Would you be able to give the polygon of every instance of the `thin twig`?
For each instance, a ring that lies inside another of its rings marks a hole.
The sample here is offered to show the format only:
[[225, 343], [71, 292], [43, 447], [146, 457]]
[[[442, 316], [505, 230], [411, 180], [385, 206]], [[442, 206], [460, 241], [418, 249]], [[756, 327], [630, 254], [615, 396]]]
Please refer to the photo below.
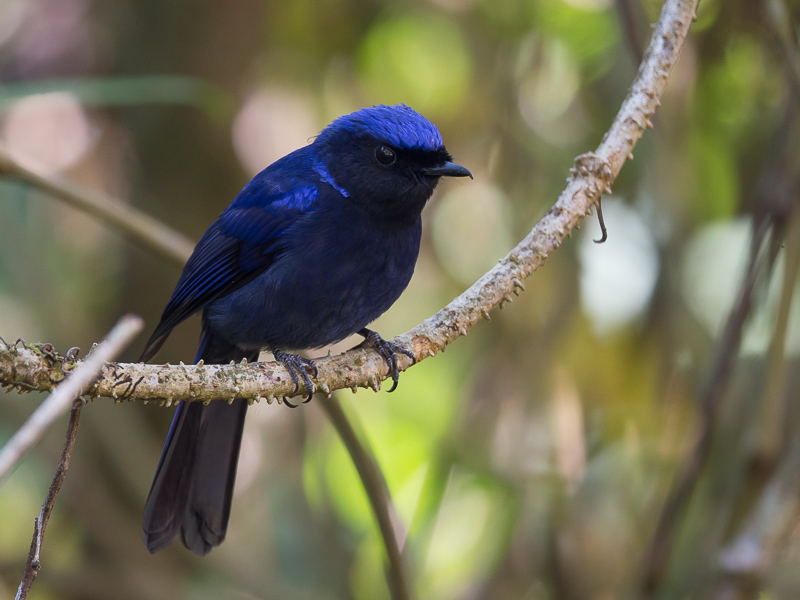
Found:
[[766, 218], [755, 228], [748, 265], [742, 280], [736, 303], [729, 313], [707, 381], [700, 394], [700, 424], [691, 452], [682, 467], [662, 509], [644, 561], [642, 583], [642, 595], [646, 598], [654, 595], [665, 576], [677, 531], [677, 522], [686, 507], [710, 453], [720, 405], [729, 384], [731, 368], [740, 348], [744, 324], [751, 311], [755, 284], [762, 271], [770, 269], [774, 263], [774, 253], [767, 247], [776, 244], [772, 222]]
[[796, 438], [789, 443], [772, 476], [765, 485], [738, 535], [720, 554], [719, 562], [724, 572], [738, 580], [745, 578], [752, 579], [755, 589], [764, 590], [763, 580], [773, 562], [773, 558], [780, 553], [781, 547], [785, 547], [796, 530], [795, 524], [800, 514], [800, 501], [796, 491], [800, 482], [800, 440]]
[[797, 38], [793, 26], [793, 21], [790, 17], [790, 11], [784, 0], [769, 0], [763, 4], [765, 14], [765, 24], [768, 30], [768, 37], [776, 45], [780, 55], [787, 69], [788, 78], [795, 96], [800, 96], [800, 53], [797, 49]]
[[786, 347], [792, 304], [796, 288], [796, 282], [800, 273], [800, 210], [796, 210], [787, 235], [783, 279], [773, 335], [767, 354], [766, 386], [764, 392], [759, 430], [759, 461], [764, 464], [773, 464], [777, 459], [785, 441], [787, 431], [784, 426], [787, 408], [787, 374], [791, 364], [785, 359]]
[[784, 384], [782, 374], [784, 344], [794, 281], [800, 264], [800, 240], [795, 230], [798, 223], [798, 177], [794, 159], [797, 151], [792, 133], [796, 119], [796, 101], [790, 97], [786, 109], [786, 117], [776, 130], [771, 151], [765, 162], [754, 193], [752, 208], [753, 232], [747, 268], [742, 278], [736, 302], [729, 313], [707, 380], [700, 394], [700, 423], [694, 444], [674, 483], [661, 511], [643, 566], [642, 591], [646, 597], [653, 596], [664, 578], [677, 531], [677, 524], [687, 506], [712, 449], [713, 433], [719, 417], [719, 407], [727, 390], [734, 361], [739, 352], [744, 325], [751, 311], [756, 280], [763, 274], [768, 277], [775, 265], [779, 251], [784, 243], [788, 244], [784, 284], [774, 338], [769, 351], [770, 369], [761, 418], [759, 460], [762, 465], [773, 465], [784, 440], [779, 422], [783, 411], [781, 392]]
[[362, 482], [379, 527], [389, 562], [389, 580], [393, 600], [411, 600], [413, 593], [398, 536], [405, 538], [400, 519], [393, 505], [387, 484], [377, 461], [368, 445], [360, 440], [341, 407], [337, 399], [323, 395], [320, 400], [320, 404], [345, 445]]
[[45, 531], [57, 497], [66, 475], [76, 438], [83, 403], [79, 399], [73, 406], [70, 417], [66, 437], [59, 462], [54, 476], [42, 507], [40, 514], [34, 523], [34, 531], [31, 546], [25, 567], [23, 576], [14, 600], [25, 600], [31, 587], [39, 572], [41, 567], [40, 555]]
[[[463, 335], [493, 310], [511, 301], [524, 288], [523, 281], [543, 264], [590, 212], [604, 193], [610, 192], [611, 185], [643, 133], [649, 126], [684, 44], [698, 0], [666, 0], [649, 46], [632, 86], [613, 123], [595, 152], [578, 156], [567, 186], [555, 204], [520, 243], [491, 270], [435, 315], [391, 341], [414, 351], [417, 363], [434, 355]], [[260, 365], [241, 365], [176, 367], [134, 364], [112, 365], [105, 369], [90, 393], [97, 396], [121, 397], [121, 383], [137, 382], [124, 388], [126, 399], [157, 399], [169, 404], [180, 399], [203, 401], [218, 398], [243, 397], [252, 401], [279, 398], [293, 394], [293, 384], [282, 364]], [[316, 386], [326, 393], [336, 389], [374, 386], [374, 382], [387, 376], [385, 362], [376, 351], [368, 348], [356, 348], [338, 356], [318, 359], [319, 373]], [[0, 343], [0, 385], [49, 390], [61, 367], [40, 356]], [[411, 366], [412, 360], [400, 356], [401, 371]]]
[[108, 335], [85, 360], [81, 362], [79, 367], [56, 388], [52, 395], [43, 402], [0, 451], [0, 484], [31, 447], [37, 443], [56, 419], [70, 408], [74, 400], [86, 390], [106, 362], [118, 355], [142, 329], [143, 321], [139, 316], [129, 315], [121, 318]]
[[75, 401], [97, 375], [103, 364], [118, 355], [143, 328], [143, 320], [137, 316], [129, 315], [122, 318], [105, 338], [71, 375], [66, 378], [49, 398], [43, 402], [0, 452], [0, 482], [35, 443], [41, 438], [52, 423], [72, 405], [72, 409], [65, 441], [57, 469], [38, 517], [35, 521], [32, 542], [25, 568], [16, 596], [16, 600], [24, 600], [41, 568], [40, 555], [45, 531], [68, 468], [77, 433], [82, 400]]
[[143, 245], [159, 253], [167, 256], [182, 265], [190, 256], [194, 245], [189, 239], [157, 220], [118, 199], [79, 184], [66, 178], [50, 176], [33, 167], [23, 165], [12, 156], [8, 149], [0, 145], [0, 176], [12, 177], [55, 196], [70, 205], [97, 218], [112, 227], [130, 236]]

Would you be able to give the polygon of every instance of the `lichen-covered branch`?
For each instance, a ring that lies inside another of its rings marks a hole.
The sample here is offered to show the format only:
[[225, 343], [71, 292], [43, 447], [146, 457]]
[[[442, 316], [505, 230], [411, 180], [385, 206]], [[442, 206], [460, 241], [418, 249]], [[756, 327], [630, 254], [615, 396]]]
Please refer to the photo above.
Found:
[[143, 326], [142, 318], [129, 315], [122, 318], [109, 333], [107, 337], [70, 377], [66, 379], [46, 401], [42, 403], [26, 422], [12, 437], [0, 452], [0, 482], [31, 448], [40, 439], [55, 420], [72, 406], [66, 438], [57, 468], [39, 515], [35, 520], [33, 537], [22, 578], [19, 585], [15, 600], [25, 600], [41, 568], [40, 555], [45, 532], [48, 522], [67, 472], [77, 433], [80, 415], [81, 400], [76, 400], [91, 382], [104, 363], [116, 357], [141, 330]]
[[127, 315], [121, 319], [105, 339], [87, 359], [81, 362], [79, 367], [56, 388], [55, 392], [41, 404], [0, 450], [0, 483], [4, 479], [26, 452], [38, 442], [53, 422], [62, 414], [68, 411], [75, 399], [88, 389], [96, 375], [107, 363], [118, 355], [142, 329], [144, 323], [139, 316]]
[[[482, 318], [489, 318], [491, 311], [513, 300], [513, 296], [524, 290], [523, 281], [556, 250], [607, 192], [626, 160], [632, 157], [633, 148], [648, 127], [676, 63], [695, 15], [697, 0], [666, 0], [635, 80], [613, 123], [596, 150], [578, 157], [567, 186], [557, 201], [524, 239], [491, 270], [439, 312], [392, 341], [412, 350], [418, 362], [436, 354], [472, 328]], [[259, 363], [255, 365], [222, 365], [184, 366], [129, 364], [108, 364], [89, 394], [124, 399], [159, 400], [169, 404], [177, 400], [204, 401], [220, 398], [274, 399], [293, 394], [294, 387], [286, 369], [280, 365]], [[56, 355], [50, 347], [0, 344], [0, 385], [26, 389], [50, 389], [74, 366], [74, 362]], [[344, 388], [367, 387], [377, 388], [386, 375], [386, 364], [374, 350], [358, 348], [340, 355], [316, 360], [319, 368], [318, 387], [324, 391]], [[400, 356], [401, 368], [408, 368], [412, 361]]]

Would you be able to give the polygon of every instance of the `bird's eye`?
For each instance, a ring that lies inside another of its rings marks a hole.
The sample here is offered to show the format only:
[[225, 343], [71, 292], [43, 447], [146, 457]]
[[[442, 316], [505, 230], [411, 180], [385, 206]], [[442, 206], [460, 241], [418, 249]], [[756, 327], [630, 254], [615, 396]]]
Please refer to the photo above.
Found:
[[375, 150], [375, 156], [377, 161], [381, 164], [387, 166], [393, 164], [396, 160], [396, 155], [394, 151], [390, 147], [381, 145], [383, 146], [378, 146]]

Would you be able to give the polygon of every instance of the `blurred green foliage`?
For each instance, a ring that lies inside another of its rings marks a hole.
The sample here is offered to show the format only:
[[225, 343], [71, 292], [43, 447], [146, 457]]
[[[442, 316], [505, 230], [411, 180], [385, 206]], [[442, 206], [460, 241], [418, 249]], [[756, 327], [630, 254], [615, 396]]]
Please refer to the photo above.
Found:
[[375, 24], [364, 38], [359, 52], [360, 74], [367, 88], [366, 94], [375, 98], [375, 103], [393, 104], [406, 103], [435, 118], [439, 115], [451, 114], [464, 104], [470, 83], [472, 66], [466, 41], [457, 25], [447, 19], [429, 15], [391, 17]]
[[[701, 394], [747, 262], [754, 216], [770, 215], [779, 225], [775, 267], [757, 281], [753, 314], [747, 322], [699, 484], [674, 527], [676, 542], [654, 598], [796, 598], [800, 593], [797, 410], [800, 304], [794, 296], [798, 247], [798, 78], [798, 0], [705, 0], [655, 121], [606, 200], [610, 240], [596, 247], [597, 227], [592, 221], [530, 278], [521, 297], [440, 355], [407, 371], [394, 395], [364, 391], [336, 395], [380, 462], [407, 535], [404, 548], [419, 599], [605, 600], [634, 597], [663, 503], [697, 437]], [[415, 277], [401, 300], [375, 326], [385, 337], [402, 332], [436, 311], [509, 250], [557, 198], [575, 155], [591, 150], [608, 127], [635, 74], [638, 52], [661, 8], [660, 0], [403, 0], [395, 3], [343, 0], [165, 2], [154, 0], [0, 0], [0, 140], [49, 169], [119, 196], [197, 239], [253, 172], [313, 136], [335, 116], [378, 102], [406, 102], [438, 123], [450, 152], [477, 175], [475, 182], [444, 182], [426, 211], [423, 245]], [[259, 404], [249, 414], [228, 541], [202, 560], [176, 544], [153, 558], [140, 543], [139, 518], [170, 417], [168, 410], [98, 401], [86, 407], [70, 472], [46, 536], [42, 570], [30, 598], [242, 598], [379, 600], [388, 597], [383, 547], [369, 505], [347, 453], [315, 402], [295, 411]], [[12, 180], [0, 180], [0, 336], [89, 348], [123, 312], [137, 312], [154, 325], [180, 270], [88, 218]], [[0, 488], [0, 598], [13, 597], [32, 531], [64, 434], [54, 430]], [[0, 402], [0, 442], [8, 438], [41, 398], [9, 395]], [[193, 357], [199, 324], [191, 322], [174, 333], [157, 359], [175, 362]]]

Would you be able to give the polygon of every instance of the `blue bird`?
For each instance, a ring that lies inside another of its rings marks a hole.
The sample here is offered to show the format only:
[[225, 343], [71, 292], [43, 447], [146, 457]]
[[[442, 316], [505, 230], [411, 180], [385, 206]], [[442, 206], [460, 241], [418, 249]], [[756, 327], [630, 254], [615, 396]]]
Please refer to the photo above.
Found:
[[[174, 291], [140, 359], [150, 360], [176, 325], [202, 310], [202, 334], [196, 360], [214, 364], [241, 360], [256, 361], [261, 350], [267, 347], [292, 375], [296, 393], [302, 380], [308, 401], [315, 390], [310, 374], [317, 375], [315, 362], [288, 351], [326, 346], [357, 332], [384, 357], [396, 387], [398, 379], [398, 353], [414, 358], [410, 351], [386, 341], [366, 326], [387, 310], [407, 287], [418, 256], [421, 234], [421, 212], [441, 177], [473, 177], [467, 169], [452, 162], [436, 126], [406, 105], [368, 107], [334, 120], [308, 145], [274, 162], [254, 177], [203, 235], [185, 266]], [[247, 402], [238, 398], [231, 403], [217, 401], [207, 404], [179, 402], [143, 512], [143, 541], [151, 554], [165, 547], [179, 532], [185, 547], [202, 556], [225, 539]]]

